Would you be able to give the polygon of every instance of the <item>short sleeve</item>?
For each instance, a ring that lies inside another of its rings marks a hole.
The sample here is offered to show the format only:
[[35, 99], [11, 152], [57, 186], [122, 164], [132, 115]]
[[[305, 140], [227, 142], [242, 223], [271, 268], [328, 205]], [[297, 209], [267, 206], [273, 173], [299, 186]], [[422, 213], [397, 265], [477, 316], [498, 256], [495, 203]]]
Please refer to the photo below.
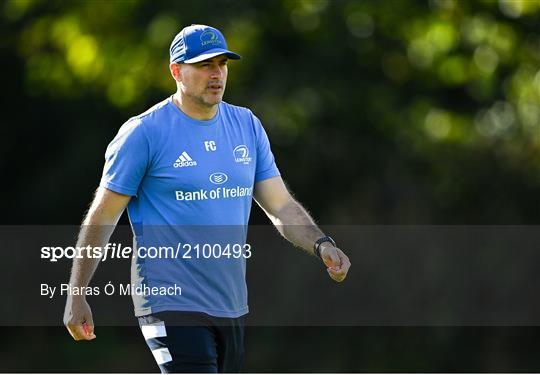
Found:
[[271, 150], [268, 137], [260, 121], [256, 116], [252, 114], [252, 120], [254, 124], [257, 146], [257, 159], [255, 177], [255, 182], [257, 182], [280, 175], [280, 173], [275, 162], [275, 160]]
[[121, 194], [134, 196], [138, 193], [139, 186], [147, 170], [149, 158], [149, 144], [141, 122], [138, 118], [127, 122], [121, 127], [118, 133], [108, 146], [105, 155], [105, 163], [100, 186]]

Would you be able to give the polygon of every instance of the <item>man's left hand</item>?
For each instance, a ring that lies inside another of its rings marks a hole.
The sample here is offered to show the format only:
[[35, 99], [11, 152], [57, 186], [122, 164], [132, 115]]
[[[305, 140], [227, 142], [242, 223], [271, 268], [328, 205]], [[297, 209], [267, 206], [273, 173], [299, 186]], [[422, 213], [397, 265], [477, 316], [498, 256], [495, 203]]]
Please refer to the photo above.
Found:
[[327, 271], [329, 275], [333, 280], [337, 282], [341, 282], [344, 280], [351, 265], [350, 261], [343, 251], [336, 247], [322, 245], [320, 251], [321, 257], [324, 263], [327, 267]]

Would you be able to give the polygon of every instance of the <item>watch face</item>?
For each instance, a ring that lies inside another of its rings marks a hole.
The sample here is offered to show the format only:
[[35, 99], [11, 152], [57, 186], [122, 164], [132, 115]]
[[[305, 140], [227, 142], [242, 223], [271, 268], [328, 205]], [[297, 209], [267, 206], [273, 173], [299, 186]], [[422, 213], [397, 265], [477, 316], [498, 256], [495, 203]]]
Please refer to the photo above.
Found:
[[321, 257], [320, 252], [320, 247], [324, 242], [328, 242], [331, 243], [335, 248], [336, 244], [335, 242], [330, 236], [326, 236], [317, 240], [314, 245], [315, 254], [320, 257]]
[[335, 246], [335, 242], [334, 241], [331, 237], [327, 236], [328, 237], [325, 237], [320, 240], [320, 244], [324, 243], [325, 242], [329, 242], [334, 246]]

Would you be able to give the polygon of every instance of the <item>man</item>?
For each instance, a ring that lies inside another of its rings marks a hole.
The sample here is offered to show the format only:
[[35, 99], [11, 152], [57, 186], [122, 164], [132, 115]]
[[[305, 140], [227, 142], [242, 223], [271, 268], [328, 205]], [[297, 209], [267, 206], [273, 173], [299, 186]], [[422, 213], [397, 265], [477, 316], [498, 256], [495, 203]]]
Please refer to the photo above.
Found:
[[[133, 260], [132, 281], [133, 286], [164, 287], [180, 284], [181, 295], [133, 295], [135, 311], [145, 338], [162, 372], [239, 372], [243, 358], [244, 315], [248, 312], [245, 267], [251, 251], [245, 244], [246, 231], [252, 199], [256, 200], [286, 239], [322, 259], [331, 278], [336, 281], [343, 281], [350, 266], [349, 259], [335, 244], [333, 240], [323, 234], [300, 204], [293, 199], [285, 186], [274, 161], [266, 134], [260, 122], [249, 110], [222, 102], [227, 79], [227, 59], [240, 59], [239, 55], [229, 51], [224, 37], [217, 29], [202, 25], [192, 25], [183, 29], [173, 40], [170, 50], [170, 71], [178, 87], [175, 94], [142, 114], [128, 120], [108, 147], [102, 180], [81, 228], [77, 246], [104, 247], [123, 211], [127, 207], [136, 245], [140, 249], [165, 244], [183, 243], [180, 259], [152, 259], [138, 255]], [[84, 296], [69, 296], [63, 321], [74, 340], [91, 340], [95, 338], [92, 314]], [[73, 287], [87, 287], [100, 259], [74, 259], [70, 282]], [[219, 248], [219, 252], [207, 257], [204, 251], [206, 245]], [[202, 246], [204, 257], [198, 254]]]

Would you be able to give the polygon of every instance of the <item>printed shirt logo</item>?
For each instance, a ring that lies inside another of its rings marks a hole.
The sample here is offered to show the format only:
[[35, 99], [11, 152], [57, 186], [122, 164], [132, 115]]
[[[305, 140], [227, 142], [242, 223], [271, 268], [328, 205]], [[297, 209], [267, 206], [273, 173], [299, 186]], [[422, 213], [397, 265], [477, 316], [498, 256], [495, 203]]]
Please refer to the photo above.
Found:
[[252, 159], [249, 155], [249, 150], [247, 146], [245, 145], [240, 145], [235, 147], [233, 151], [233, 155], [235, 159], [235, 162], [239, 163], [248, 164], [250, 163]]
[[173, 165], [174, 168], [189, 167], [198, 165], [197, 164], [197, 162], [192, 159], [187, 153], [185, 150], [178, 158], [174, 164]]
[[216, 142], [214, 141], [204, 141], [205, 150], [208, 152], [209, 151], [216, 151], [217, 149]]
[[215, 33], [214, 31], [210, 30], [203, 32], [200, 36], [201, 45], [204, 46], [210, 44], [217, 45], [221, 44], [221, 42], [219, 38]]
[[209, 175], [209, 181], [215, 184], [221, 184], [225, 183], [228, 179], [228, 177], [225, 173], [219, 172]]

